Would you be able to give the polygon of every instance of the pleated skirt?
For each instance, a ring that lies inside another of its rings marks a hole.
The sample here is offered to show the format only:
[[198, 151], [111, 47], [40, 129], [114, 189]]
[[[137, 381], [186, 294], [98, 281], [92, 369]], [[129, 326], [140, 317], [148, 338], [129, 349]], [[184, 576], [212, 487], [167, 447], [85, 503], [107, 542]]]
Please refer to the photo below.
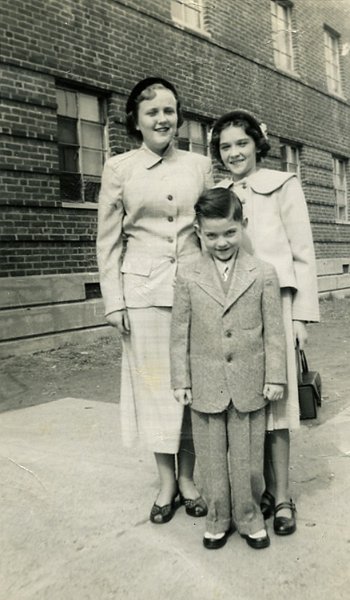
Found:
[[121, 385], [121, 423], [123, 444], [128, 448], [137, 445], [158, 453], [176, 454], [179, 450], [183, 413], [183, 408], [174, 398], [170, 385], [170, 355], [169, 351], [170, 337], [171, 307], [148, 307], [146, 308], [128, 308], [128, 313], [130, 324], [130, 336], [123, 336], [123, 347]]
[[296, 361], [292, 321], [292, 292], [287, 288], [282, 288], [281, 292], [283, 319], [286, 338], [287, 366], [287, 385], [285, 391], [284, 398], [280, 401], [268, 403], [267, 412], [267, 431], [279, 429], [297, 430], [300, 426], [299, 409]]

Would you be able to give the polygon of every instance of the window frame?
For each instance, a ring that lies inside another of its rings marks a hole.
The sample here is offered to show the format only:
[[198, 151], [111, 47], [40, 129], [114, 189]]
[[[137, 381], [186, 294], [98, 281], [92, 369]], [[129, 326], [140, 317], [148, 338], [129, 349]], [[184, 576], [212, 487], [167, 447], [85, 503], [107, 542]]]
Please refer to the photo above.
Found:
[[[295, 73], [295, 60], [292, 35], [293, 31], [292, 22], [292, 14], [293, 4], [288, 0], [270, 0], [271, 27], [272, 31], [272, 42], [274, 61], [276, 67], [281, 70], [291, 73]], [[279, 29], [278, 24], [281, 20], [278, 14], [279, 8], [283, 11], [284, 17], [283, 22], [285, 25], [282, 30]], [[284, 39], [284, 43], [283, 48], [278, 36], [282, 31], [286, 32]]]
[[324, 46], [325, 68], [327, 88], [330, 93], [340, 96], [342, 95], [342, 76], [341, 71], [340, 48], [341, 35], [336, 32], [327, 26], [325, 24], [324, 29]]
[[[56, 87], [57, 105], [57, 142], [59, 159], [61, 163], [62, 150], [65, 146], [68, 147], [76, 148], [77, 158], [77, 171], [71, 171], [62, 169], [60, 164], [59, 168], [60, 190], [60, 198], [62, 202], [75, 205], [97, 204], [103, 166], [108, 156], [108, 126], [106, 97], [99, 92], [89, 90], [82, 88], [74, 88], [63, 84], [57, 83]], [[60, 139], [59, 122], [64, 119], [69, 120], [76, 120], [76, 144], [66, 143]], [[87, 173], [84, 164], [84, 149], [87, 153], [91, 150], [100, 154], [101, 160], [100, 174]], [[90, 146], [83, 137], [84, 124], [99, 125], [101, 140], [101, 146]], [[68, 93], [74, 95], [75, 109], [76, 113], [74, 117], [70, 115], [60, 111], [59, 102], [59, 92]], [[84, 96], [93, 98], [95, 103], [97, 102], [98, 120], [92, 120], [84, 117], [83, 98]], [[79, 198], [68, 192], [65, 196], [64, 187], [64, 176], [68, 182], [70, 177], [72, 181], [75, 177], [77, 188], [79, 185]], [[90, 183], [90, 192], [88, 192], [88, 187]], [[88, 197], [92, 193], [93, 199]]]
[[[295, 173], [300, 181], [301, 179], [301, 155], [302, 147], [300, 144], [280, 139], [280, 148], [281, 162], [282, 170], [286, 172]], [[295, 165], [295, 168], [289, 168], [289, 166], [292, 166]], [[285, 151], [285, 158], [283, 155]]]
[[[205, 33], [204, 20], [204, 9], [203, 0], [170, 0], [170, 5], [171, 17], [174, 22], [179, 25], [187, 28], [197, 32]], [[191, 5], [197, 6], [199, 10], [193, 9], [198, 13], [199, 21], [199, 26], [193, 25], [186, 17], [186, 9], [191, 8]], [[174, 6], [178, 7], [182, 13], [180, 17], [174, 14]]]
[[[348, 160], [345, 158], [333, 155], [332, 161], [333, 184], [335, 203], [335, 221], [342, 223], [347, 223], [350, 221], [349, 214], [348, 191], [347, 178], [348, 164]], [[342, 216], [339, 209], [343, 209], [343, 216]]]

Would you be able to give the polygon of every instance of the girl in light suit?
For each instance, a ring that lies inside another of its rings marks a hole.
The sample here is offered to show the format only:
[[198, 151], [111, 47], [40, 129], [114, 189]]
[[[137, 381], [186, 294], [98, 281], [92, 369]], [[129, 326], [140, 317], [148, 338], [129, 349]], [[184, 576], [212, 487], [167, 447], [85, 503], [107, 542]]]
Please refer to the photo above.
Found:
[[270, 404], [267, 410], [267, 429], [265, 459], [265, 479], [266, 489], [262, 498], [262, 510], [266, 519], [274, 513], [274, 532], [279, 535], [290, 535], [296, 530], [295, 506], [290, 498], [288, 477], [290, 440], [289, 431], [299, 427], [299, 411], [295, 351], [296, 342], [302, 349], [307, 340], [306, 322], [319, 320], [316, 270], [312, 236], [307, 207], [302, 189], [295, 174], [261, 168], [260, 161], [268, 153], [270, 146], [264, 128], [252, 114], [242, 109], [237, 109], [220, 117], [213, 127], [211, 145], [212, 155], [231, 172], [231, 178], [220, 181], [219, 187], [232, 187], [243, 203], [245, 215], [248, 219], [246, 247], [259, 258], [272, 264], [277, 272], [281, 291], [287, 347], [287, 393], [282, 401]]
[[[212, 185], [210, 160], [206, 157], [177, 149], [174, 145], [174, 139], [182, 120], [179, 98], [176, 90], [170, 82], [158, 77], [141, 80], [131, 91], [126, 106], [127, 132], [143, 144], [140, 148], [113, 157], [106, 161], [103, 173], [99, 203], [97, 248], [101, 286], [107, 321], [121, 333], [123, 346], [121, 392], [121, 418], [123, 441], [127, 447], [139, 442], [154, 452], [160, 479], [160, 490], [151, 512], [151, 521], [158, 524], [165, 523], [173, 517], [176, 498], [179, 492], [190, 516], [205, 516], [208, 508], [193, 484], [194, 455], [189, 417], [174, 400], [170, 387], [169, 345], [171, 310], [173, 300], [174, 282], [178, 266], [192, 260], [200, 251], [193, 226], [195, 201], [204, 190]], [[175, 461], [177, 455], [177, 473]]]

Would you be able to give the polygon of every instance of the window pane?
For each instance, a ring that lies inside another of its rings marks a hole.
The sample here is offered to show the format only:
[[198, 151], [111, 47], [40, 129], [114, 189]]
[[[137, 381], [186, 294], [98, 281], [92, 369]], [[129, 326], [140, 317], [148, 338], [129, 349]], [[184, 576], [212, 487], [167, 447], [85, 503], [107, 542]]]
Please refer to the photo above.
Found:
[[92, 148], [102, 150], [103, 146], [103, 127], [98, 124], [83, 122], [81, 122], [81, 145], [88, 148]]
[[60, 176], [60, 195], [63, 200], [74, 200], [78, 201], [81, 200], [81, 179], [80, 175], [62, 174]]
[[188, 25], [196, 28], [200, 28], [200, 15], [199, 11], [189, 6], [185, 6], [185, 20]]
[[65, 117], [58, 117], [58, 141], [63, 143], [72, 144], [77, 144], [77, 120]]
[[66, 116], [74, 118], [77, 118], [77, 107], [76, 94], [73, 92], [58, 89], [56, 91], [58, 108], [57, 109], [57, 113], [60, 115]]
[[84, 191], [84, 198], [85, 202], [98, 202], [98, 198], [100, 187], [100, 179], [96, 179], [87, 177], [85, 175], [84, 180], [84, 185], [83, 183]]
[[202, 126], [199, 122], [195, 121], [190, 121], [189, 123], [190, 137], [193, 142], [198, 142], [202, 144], [203, 144], [203, 131]]
[[79, 104], [79, 117], [83, 120], [93, 121], [96, 122], [100, 122], [100, 114], [98, 98], [90, 95], [80, 93], [78, 98]]
[[183, 21], [183, 8], [181, 3], [180, 3], [176, 0], [172, 0], [171, 5], [171, 11], [173, 18], [178, 20]]
[[189, 136], [189, 122], [186, 120], [185, 119], [183, 123], [181, 126], [178, 131], [179, 133], [179, 137], [182, 138], [188, 138]]
[[193, 152], [203, 155], [207, 154], [206, 153], [205, 148], [203, 145], [204, 144], [199, 144], [193, 143], [191, 148]]
[[189, 139], [179, 138], [177, 144], [179, 149], [184, 150], [189, 150]]
[[79, 172], [78, 153], [78, 147], [59, 146], [59, 165], [60, 171], [64, 171], [72, 173]]
[[103, 160], [103, 153], [99, 151], [84, 149], [82, 151], [82, 165], [83, 173], [93, 175], [99, 176], [102, 172]]

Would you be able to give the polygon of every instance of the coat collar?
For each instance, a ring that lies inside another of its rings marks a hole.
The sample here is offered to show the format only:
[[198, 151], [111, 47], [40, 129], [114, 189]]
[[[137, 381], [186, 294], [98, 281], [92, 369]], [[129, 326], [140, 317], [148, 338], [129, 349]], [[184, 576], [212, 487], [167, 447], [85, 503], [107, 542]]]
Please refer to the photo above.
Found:
[[196, 283], [207, 293], [223, 307], [223, 314], [227, 311], [250, 286], [256, 280], [256, 260], [251, 256], [242, 248], [240, 248], [237, 255], [229, 289], [226, 295], [221, 284], [218, 273], [213, 260], [207, 252], [203, 254], [195, 269], [197, 276]]
[[270, 194], [283, 186], [285, 182], [294, 177], [296, 177], [296, 173], [285, 172], [269, 169], [261, 168], [256, 171], [247, 177], [234, 184], [231, 178], [227, 178], [218, 183], [215, 187], [234, 188], [232, 190], [249, 187], [255, 192], [264, 195]]
[[168, 159], [173, 157], [176, 151], [173, 143], [170, 144], [165, 153], [161, 156], [157, 154], [152, 151], [143, 143], [140, 148], [143, 156], [144, 165], [146, 169], [150, 169], [161, 162], [165, 159]]

